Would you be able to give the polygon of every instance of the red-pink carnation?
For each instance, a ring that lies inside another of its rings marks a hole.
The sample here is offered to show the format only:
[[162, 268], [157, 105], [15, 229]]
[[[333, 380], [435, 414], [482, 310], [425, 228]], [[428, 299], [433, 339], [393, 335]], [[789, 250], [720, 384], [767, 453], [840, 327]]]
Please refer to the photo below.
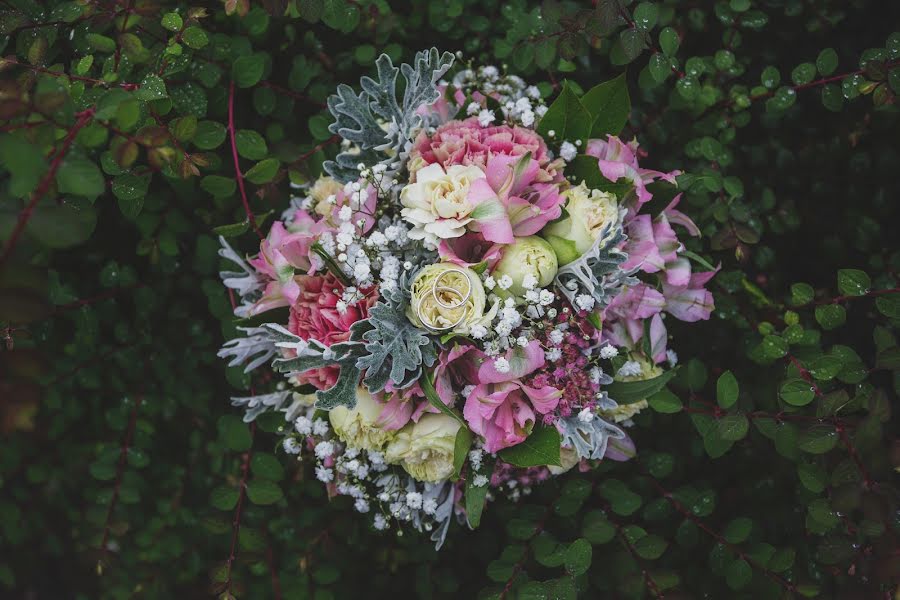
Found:
[[473, 117], [462, 121], [457, 120], [448, 122], [440, 127], [430, 136], [424, 132], [420, 133], [410, 154], [410, 163], [414, 165], [419, 157], [427, 164], [440, 164], [445, 168], [454, 165], [476, 165], [485, 170], [489, 156], [504, 155], [519, 157], [531, 152], [531, 158], [537, 161], [540, 169], [534, 181], [545, 182], [554, 180], [559, 164], [550, 160], [546, 145], [541, 137], [531, 129], [505, 125], [486, 127], [480, 127], [477, 118]]
[[[368, 309], [374, 305], [378, 298], [377, 292], [373, 291], [354, 305], [346, 307], [342, 314], [337, 308], [345, 288], [332, 273], [324, 275], [298, 275], [296, 280], [301, 290], [296, 302], [290, 307], [288, 330], [305, 340], [314, 339], [327, 346], [348, 340], [352, 324], [368, 317]], [[297, 381], [301, 384], [310, 384], [321, 390], [330, 388], [337, 381], [339, 367], [329, 366], [304, 372], [297, 376]]]

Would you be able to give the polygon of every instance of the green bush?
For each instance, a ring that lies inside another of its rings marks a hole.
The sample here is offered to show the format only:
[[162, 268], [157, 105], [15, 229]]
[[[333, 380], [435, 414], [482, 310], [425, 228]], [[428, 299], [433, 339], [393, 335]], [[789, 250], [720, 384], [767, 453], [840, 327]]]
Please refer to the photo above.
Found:
[[[0, 352], [0, 588], [4, 597], [71, 598], [292, 598], [403, 597], [570, 598], [579, 597], [890, 598], [898, 582], [897, 421], [890, 419], [900, 386], [897, 203], [900, 38], [897, 6], [876, 0], [556, 1], [435, 0], [416, 2], [377, 0], [231, 0], [203, 9], [168, 0], [8, 0], [0, 8], [0, 326], [6, 349]], [[683, 205], [704, 233], [688, 243], [692, 260], [723, 267], [713, 284], [717, 309], [709, 323], [671, 326], [683, 361], [671, 391], [654, 396], [634, 431], [640, 456], [544, 485], [518, 503], [493, 504], [477, 532], [453, 531], [439, 554], [423, 535], [378, 534], [340, 498], [330, 502], [304, 463], [292, 464], [275, 446], [271, 420], [247, 428], [227, 400], [236, 390], [267, 389], [274, 383], [225, 368], [214, 352], [234, 330], [228, 295], [218, 280], [217, 234], [249, 252], [258, 241], [254, 233], [286, 206], [292, 184], [307, 182], [336, 151], [323, 101], [339, 82], [355, 83], [382, 50], [397, 61], [433, 45], [481, 63], [505, 65], [553, 97], [565, 79], [583, 90], [626, 71], [633, 109], [627, 127], [662, 169], [682, 168]]]

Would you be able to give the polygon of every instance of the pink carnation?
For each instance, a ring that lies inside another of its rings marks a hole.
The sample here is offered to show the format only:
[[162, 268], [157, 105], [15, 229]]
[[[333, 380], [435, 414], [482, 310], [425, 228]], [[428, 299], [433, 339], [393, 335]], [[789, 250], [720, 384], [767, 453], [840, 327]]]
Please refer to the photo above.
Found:
[[548, 182], [556, 179], [558, 163], [551, 162], [545, 143], [537, 133], [529, 129], [504, 125], [482, 128], [475, 117], [460, 121], [451, 121], [440, 127], [430, 136], [424, 130], [418, 137], [410, 154], [411, 163], [415, 164], [416, 158], [421, 158], [427, 164], [439, 164], [446, 168], [453, 165], [475, 165], [485, 170], [489, 159], [493, 156], [509, 156], [517, 159], [530, 152], [532, 157], [540, 166], [535, 181]]
[[[305, 340], [314, 339], [327, 346], [348, 340], [352, 324], [368, 317], [368, 310], [378, 299], [377, 293], [373, 292], [352, 306], [347, 306], [343, 313], [337, 309], [337, 304], [341, 299], [344, 288], [333, 274], [329, 273], [323, 276], [314, 276], [300, 275], [295, 278], [300, 289], [296, 300], [290, 309], [288, 330]], [[312, 385], [319, 389], [329, 389], [337, 380], [340, 367], [328, 366], [302, 373], [297, 376], [298, 383]]]

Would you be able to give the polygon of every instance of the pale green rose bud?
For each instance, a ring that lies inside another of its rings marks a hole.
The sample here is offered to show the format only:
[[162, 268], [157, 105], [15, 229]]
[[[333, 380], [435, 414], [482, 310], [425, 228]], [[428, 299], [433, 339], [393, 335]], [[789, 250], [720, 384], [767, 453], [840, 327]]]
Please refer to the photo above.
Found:
[[394, 437], [395, 432], [383, 430], [375, 425], [383, 407], [375, 400], [364, 387], [357, 387], [357, 404], [352, 410], [342, 405], [329, 410], [329, 419], [334, 430], [338, 437], [350, 447], [368, 450], [379, 450]]
[[605, 226], [617, 220], [619, 211], [615, 195], [597, 190], [589, 190], [584, 183], [578, 186], [570, 188], [563, 194], [567, 199], [565, 207], [567, 216], [548, 225], [540, 233], [552, 246], [556, 252], [560, 265], [568, 264], [589, 250], [602, 232]]
[[502, 296], [509, 294], [521, 298], [527, 290], [523, 284], [529, 274], [535, 281], [531, 289], [545, 288], [551, 284], [558, 270], [557, 256], [550, 244], [539, 236], [529, 236], [516, 239], [514, 243], [503, 248], [503, 256], [497, 264], [491, 274], [495, 280], [500, 280], [504, 275], [508, 275], [512, 280], [512, 284], [505, 292], [500, 286], [494, 287], [494, 292]]
[[444, 414], [425, 413], [417, 423], [405, 426], [388, 446], [385, 452], [386, 462], [399, 463], [415, 480], [432, 483], [446, 480], [452, 476], [454, 471], [454, 453], [456, 436], [461, 426], [458, 420]]

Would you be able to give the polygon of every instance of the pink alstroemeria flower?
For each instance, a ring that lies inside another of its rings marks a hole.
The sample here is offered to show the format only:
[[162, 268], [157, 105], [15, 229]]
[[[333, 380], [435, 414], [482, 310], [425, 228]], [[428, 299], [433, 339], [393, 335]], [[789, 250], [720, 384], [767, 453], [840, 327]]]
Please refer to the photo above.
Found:
[[289, 229], [280, 221], [274, 222], [266, 238], [261, 242], [259, 255], [247, 261], [255, 269], [270, 280], [265, 287], [263, 296], [254, 305], [248, 313], [253, 316], [274, 308], [291, 305], [296, 302], [301, 290], [295, 279], [295, 275], [298, 270], [305, 273], [311, 271], [310, 250], [316, 238], [311, 231], [315, 222], [305, 211], [297, 211]]
[[609, 135], [607, 140], [597, 139], [589, 140], [586, 149], [585, 154], [598, 158], [598, 167], [605, 178], [613, 182], [624, 179], [630, 182], [634, 185], [637, 198], [637, 209], [653, 197], [646, 186], [657, 179], [662, 179], [672, 184], [676, 183], [675, 177], [681, 173], [677, 170], [669, 173], [640, 168], [638, 164], [637, 155], [638, 144], [636, 140], [626, 144], [618, 137]]
[[560, 390], [549, 386], [533, 387], [523, 384], [520, 379], [545, 365], [544, 353], [538, 341], [534, 340], [524, 347], [511, 348], [505, 356], [510, 368], [503, 372], [497, 370], [494, 359], [485, 356], [477, 349], [478, 359], [483, 361], [478, 369], [477, 378], [478, 383], [468, 395], [464, 409], [464, 416], [472, 431], [484, 437], [486, 450], [492, 452], [521, 443], [530, 433], [539, 415], [547, 414], [556, 407], [562, 394]]

